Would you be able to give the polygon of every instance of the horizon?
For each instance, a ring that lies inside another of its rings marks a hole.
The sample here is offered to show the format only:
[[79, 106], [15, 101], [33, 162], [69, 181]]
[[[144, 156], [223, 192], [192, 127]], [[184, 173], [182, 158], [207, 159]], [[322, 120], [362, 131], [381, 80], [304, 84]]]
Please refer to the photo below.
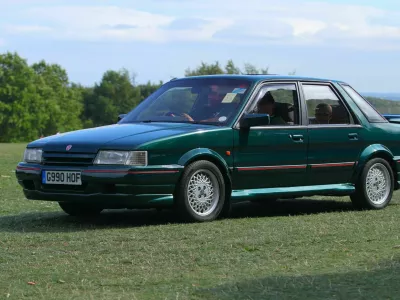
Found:
[[300, 76], [337, 79], [345, 81], [362, 93], [400, 93], [395, 61], [400, 61], [400, 2], [392, 0], [383, 1], [339, 0], [303, 1], [287, 0], [278, 4], [271, 0], [248, 0], [245, 5], [240, 0], [201, 1], [149, 0], [145, 3], [137, 0], [95, 1], [40, 0], [34, 1], [22, 0], [10, 1], [0, 0], [0, 52], [17, 52], [31, 64], [40, 60], [61, 65], [67, 72], [71, 82], [92, 85], [100, 81], [104, 71], [124, 69], [135, 74], [138, 83], [166, 81], [174, 77], [183, 77], [187, 68], [195, 68], [202, 62], [211, 63], [218, 61], [223, 65], [231, 58], [240, 69], [247, 62], [259, 68], [268, 68], [271, 73], [285, 75], [294, 71]]

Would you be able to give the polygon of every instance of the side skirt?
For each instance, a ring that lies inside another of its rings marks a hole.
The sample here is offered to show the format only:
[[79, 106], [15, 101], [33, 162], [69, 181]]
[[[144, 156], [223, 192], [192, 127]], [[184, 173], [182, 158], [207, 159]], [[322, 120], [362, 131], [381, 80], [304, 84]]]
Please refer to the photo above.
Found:
[[289, 196], [291, 197], [310, 196], [320, 195], [331, 196], [345, 196], [350, 195], [355, 192], [355, 185], [348, 183], [350, 184], [339, 184], [325, 185], [307, 186], [291, 187], [269, 188], [254, 189], [242, 190], [233, 190], [232, 192], [231, 199], [232, 203], [236, 203], [240, 202], [247, 201], [252, 198], [257, 197], [257, 198], [261, 197], [270, 198], [280, 197], [285, 198]]

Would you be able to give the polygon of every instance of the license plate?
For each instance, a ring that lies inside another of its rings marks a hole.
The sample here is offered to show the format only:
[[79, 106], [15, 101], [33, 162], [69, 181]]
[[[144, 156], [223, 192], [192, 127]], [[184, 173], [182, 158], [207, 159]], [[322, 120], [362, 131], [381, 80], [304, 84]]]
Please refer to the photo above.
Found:
[[50, 184], [69, 185], [82, 185], [81, 176], [81, 172], [69, 171], [43, 171], [42, 176], [42, 183], [45, 184]]

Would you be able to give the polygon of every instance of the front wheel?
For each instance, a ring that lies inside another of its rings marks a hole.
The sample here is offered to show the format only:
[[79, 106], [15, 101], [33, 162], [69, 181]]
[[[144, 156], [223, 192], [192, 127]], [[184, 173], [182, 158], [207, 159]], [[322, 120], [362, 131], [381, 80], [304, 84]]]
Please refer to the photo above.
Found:
[[103, 209], [96, 206], [72, 203], [63, 202], [59, 202], [59, 205], [64, 212], [71, 216], [78, 216], [82, 217], [89, 216], [95, 216], [99, 214], [100, 214]]
[[218, 167], [208, 161], [203, 160], [201, 161], [197, 161], [191, 164], [186, 168], [178, 185], [175, 197], [176, 204], [180, 214], [183, 218], [189, 221], [195, 221], [202, 222], [215, 220], [220, 214], [225, 205], [226, 197], [224, 177]]
[[388, 162], [386, 160], [379, 158], [374, 158], [367, 162], [356, 185], [356, 192], [350, 196], [354, 206], [359, 209], [383, 209], [391, 202], [394, 186], [394, 177], [392, 169]]

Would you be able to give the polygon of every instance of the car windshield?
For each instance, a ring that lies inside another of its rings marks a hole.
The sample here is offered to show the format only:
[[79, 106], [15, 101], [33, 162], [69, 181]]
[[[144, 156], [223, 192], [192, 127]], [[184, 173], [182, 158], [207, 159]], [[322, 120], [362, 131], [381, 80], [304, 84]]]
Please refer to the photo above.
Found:
[[211, 77], [206, 78], [187, 78], [179, 80], [174, 80], [165, 84], [141, 103], [120, 121], [119, 124], [127, 123], [148, 122], [174, 122], [197, 123], [221, 125], [226, 125], [236, 116], [241, 105], [249, 92], [252, 82], [247, 80], [231, 78]]

